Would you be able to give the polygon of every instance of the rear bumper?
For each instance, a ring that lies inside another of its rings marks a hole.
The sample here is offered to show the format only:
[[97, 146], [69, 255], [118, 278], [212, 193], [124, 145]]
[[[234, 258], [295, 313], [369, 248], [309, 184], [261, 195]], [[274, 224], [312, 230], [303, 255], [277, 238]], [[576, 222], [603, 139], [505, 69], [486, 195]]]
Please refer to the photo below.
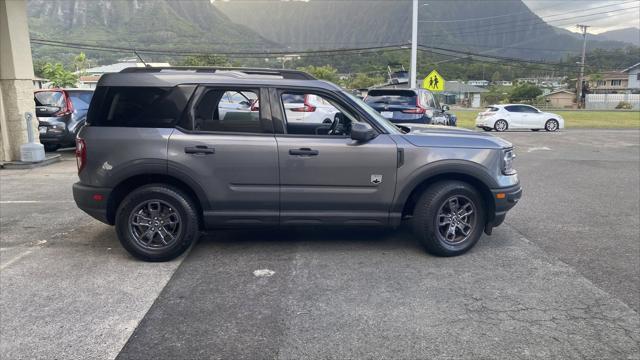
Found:
[[522, 196], [523, 191], [521, 185], [520, 184], [507, 188], [491, 189], [494, 203], [494, 212], [491, 217], [485, 228], [485, 233], [490, 235], [493, 228], [501, 225], [505, 218], [508, 211], [516, 205]]
[[111, 188], [101, 188], [89, 186], [77, 182], [72, 186], [74, 200], [79, 208], [91, 216], [100, 221], [107, 224], [111, 224], [108, 219], [107, 212], [109, 195], [111, 194]]

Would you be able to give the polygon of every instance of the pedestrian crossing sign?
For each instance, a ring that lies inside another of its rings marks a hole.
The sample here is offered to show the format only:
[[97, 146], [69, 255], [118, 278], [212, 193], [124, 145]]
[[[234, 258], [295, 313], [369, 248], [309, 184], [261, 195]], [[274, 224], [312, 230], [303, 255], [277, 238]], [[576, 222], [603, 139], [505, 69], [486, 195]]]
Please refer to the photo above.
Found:
[[428, 76], [424, 78], [422, 85], [423, 88], [432, 91], [437, 92], [444, 91], [444, 87], [445, 81], [443, 77], [435, 69], [430, 72]]

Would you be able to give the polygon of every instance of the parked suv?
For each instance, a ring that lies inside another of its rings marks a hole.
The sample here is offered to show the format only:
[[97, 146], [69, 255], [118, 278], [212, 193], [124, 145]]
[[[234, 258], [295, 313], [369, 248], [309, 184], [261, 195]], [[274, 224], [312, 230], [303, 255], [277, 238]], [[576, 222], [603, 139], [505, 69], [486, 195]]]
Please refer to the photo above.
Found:
[[386, 88], [370, 89], [364, 101], [370, 106], [382, 114], [382, 116], [394, 123], [413, 123], [424, 124], [456, 126], [457, 119], [454, 114], [446, 113], [449, 109], [448, 105], [441, 106], [436, 97], [429, 91], [425, 89], [406, 89]]
[[93, 93], [93, 91], [88, 89], [47, 89], [45, 90], [39, 90], [34, 92], [34, 99], [36, 106], [36, 113], [39, 123], [40, 142], [44, 145], [46, 151], [54, 151], [61, 147], [68, 146], [75, 146], [75, 139], [78, 132], [85, 122], [86, 116]]
[[[114, 225], [122, 245], [133, 255], [144, 260], [157, 261], [172, 259], [185, 251], [197, 238], [200, 231], [217, 228], [283, 225], [348, 225], [397, 227], [405, 220], [410, 223], [417, 237], [432, 254], [447, 256], [462, 254], [477, 242], [483, 231], [488, 234], [504, 220], [506, 212], [515, 205], [521, 195], [518, 177], [512, 166], [514, 155], [512, 145], [498, 137], [466, 130], [410, 124], [395, 126], [362, 101], [331, 83], [317, 80], [302, 71], [232, 68], [222, 69], [130, 68], [119, 73], [103, 75], [99, 81], [88, 114], [87, 123], [78, 135], [76, 153], [80, 181], [73, 186], [74, 200], [80, 208], [100, 221]], [[285, 101], [294, 95], [315, 95], [339, 109], [330, 123], [289, 122]], [[221, 117], [221, 109], [229, 92], [241, 92], [245, 98], [259, 100], [258, 111], [227, 112]]]

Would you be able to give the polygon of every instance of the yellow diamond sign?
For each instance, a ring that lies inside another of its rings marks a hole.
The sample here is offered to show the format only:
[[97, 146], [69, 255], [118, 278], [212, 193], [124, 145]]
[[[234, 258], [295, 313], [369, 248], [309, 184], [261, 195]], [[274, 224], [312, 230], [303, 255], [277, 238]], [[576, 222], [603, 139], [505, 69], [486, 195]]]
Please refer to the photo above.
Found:
[[445, 82], [444, 78], [434, 69], [427, 77], [425, 77], [422, 83], [422, 87], [425, 89], [436, 92], [443, 91]]

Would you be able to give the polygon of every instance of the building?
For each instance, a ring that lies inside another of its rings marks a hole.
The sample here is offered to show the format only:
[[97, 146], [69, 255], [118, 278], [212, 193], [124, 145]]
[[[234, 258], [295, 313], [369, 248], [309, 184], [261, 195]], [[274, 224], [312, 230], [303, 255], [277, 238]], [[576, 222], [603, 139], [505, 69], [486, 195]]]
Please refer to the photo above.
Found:
[[34, 89], [41, 89], [49, 87], [46, 85], [50, 82], [48, 81], [50, 80], [36, 76], [33, 79], [33, 85]]
[[468, 107], [477, 108], [481, 107], [481, 94], [489, 91], [481, 87], [474, 86], [457, 81], [445, 81], [444, 91], [441, 93], [443, 97], [448, 98], [451, 96], [455, 97], [453, 102]]
[[543, 88], [549, 88], [554, 90], [561, 88], [565, 85], [566, 78], [562, 77], [544, 76], [545, 77], [538, 77], [520, 78], [516, 79], [515, 83], [520, 85], [521, 84], [531, 84]]
[[627, 74], [628, 78], [627, 85], [631, 93], [640, 93], [640, 63], [636, 63], [636, 64], [631, 66], [621, 72]]
[[595, 94], [609, 94], [626, 93], [628, 92], [629, 78], [628, 74], [621, 71], [607, 71], [596, 74], [590, 75], [588, 80], [589, 86], [589, 92]]
[[100, 75], [89, 75], [85, 76], [80, 76], [78, 80], [78, 86], [79, 88], [88, 89], [95, 89], [98, 81], [100, 77]]
[[493, 84], [499, 86], [512, 86], [514, 82], [510, 81], [502, 80], [504, 81], [494, 81]]
[[[100, 66], [87, 69], [83, 71], [83, 75], [87, 75], [100, 76], [107, 73], [115, 73], [119, 72], [124, 69], [131, 67], [145, 67], [145, 64], [134, 59], [123, 59], [119, 62], [114, 64]], [[148, 66], [153, 67], [167, 67], [172, 66], [168, 63], [147, 63]]]
[[569, 90], [564, 89], [551, 92], [542, 96], [549, 107], [558, 108], [571, 108], [576, 107], [575, 98], [576, 100], [576, 94]]
[[485, 87], [489, 85], [491, 83], [487, 80], [469, 80], [465, 83], [468, 85], [472, 86]]

